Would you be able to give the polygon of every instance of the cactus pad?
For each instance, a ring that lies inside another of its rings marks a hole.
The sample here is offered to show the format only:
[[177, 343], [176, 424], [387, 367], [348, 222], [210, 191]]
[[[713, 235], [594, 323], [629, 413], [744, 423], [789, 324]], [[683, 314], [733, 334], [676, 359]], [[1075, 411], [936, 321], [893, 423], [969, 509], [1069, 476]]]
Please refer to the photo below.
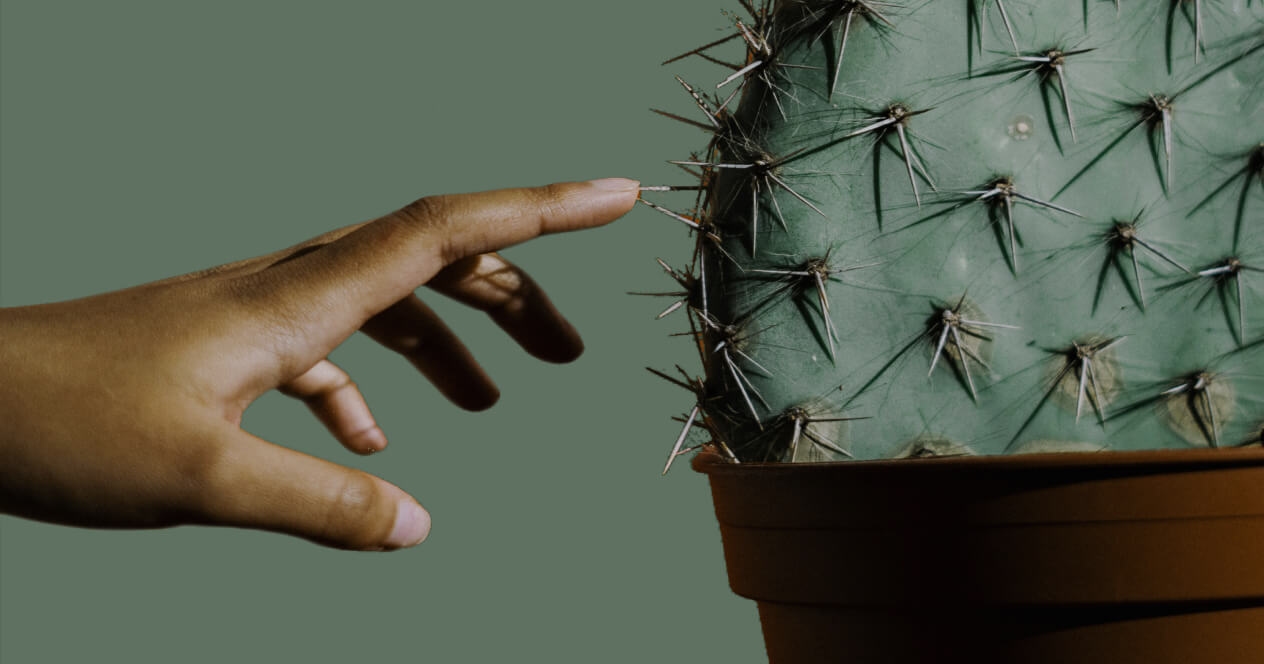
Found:
[[1034, 452], [1258, 445], [1264, 425], [1264, 6], [1244, 0], [1078, 1], [961, 0], [943, 1], [784, 0], [775, 5], [744, 2], [729, 37], [685, 54], [733, 64], [708, 85], [683, 81], [682, 110], [665, 114], [708, 130], [709, 140], [677, 163], [698, 181], [658, 188], [653, 207], [686, 226], [695, 244], [689, 264], [665, 269], [680, 288], [671, 310], [684, 310], [701, 355], [705, 378], [660, 374], [689, 392], [692, 403], [672, 459], [702, 436], [735, 461], [805, 461]]

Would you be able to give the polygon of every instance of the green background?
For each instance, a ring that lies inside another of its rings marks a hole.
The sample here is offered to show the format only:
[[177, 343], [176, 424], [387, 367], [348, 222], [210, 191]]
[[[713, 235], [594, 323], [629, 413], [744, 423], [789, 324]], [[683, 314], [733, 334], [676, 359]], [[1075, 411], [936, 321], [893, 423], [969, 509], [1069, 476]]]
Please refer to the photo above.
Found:
[[[332, 355], [356, 379], [392, 443], [389, 451], [363, 460], [343, 451], [298, 402], [269, 394], [246, 412], [245, 427], [258, 435], [383, 476], [415, 494], [435, 517], [431, 538], [415, 550], [380, 555], [327, 550], [284, 536], [212, 527], [130, 532], [79, 530], [0, 517], [0, 659], [5, 663], [95, 661], [162, 662], [286, 661], [325, 662], [396, 659], [442, 662], [764, 662], [755, 605], [729, 592], [707, 484], [683, 464], [665, 479], [658, 472], [679, 427], [668, 417], [689, 408], [689, 395], [650, 376], [642, 367], [697, 366], [686, 339], [668, 337], [684, 320], [653, 321], [665, 302], [625, 295], [626, 290], [671, 290], [653, 258], [684, 262], [691, 244], [680, 226], [644, 208], [612, 226], [582, 234], [551, 237], [505, 252], [534, 275], [587, 338], [588, 353], [575, 364], [552, 367], [526, 356], [482, 315], [423, 293], [463, 336], [503, 389], [503, 400], [488, 413], [470, 414], [451, 406], [402, 360], [362, 338], [353, 338]], [[0, 303], [15, 306], [90, 295], [275, 250], [336, 227], [379, 215], [422, 195], [611, 176], [680, 183], [684, 175], [664, 163], [702, 145], [703, 133], [648, 113], [648, 106], [695, 112], [670, 75], [717, 81], [718, 68], [696, 62], [659, 68], [658, 61], [722, 35], [729, 24], [719, 0], [415, 2], [126, 2], [6, 0], [0, 4], [2, 171], [0, 203]]]

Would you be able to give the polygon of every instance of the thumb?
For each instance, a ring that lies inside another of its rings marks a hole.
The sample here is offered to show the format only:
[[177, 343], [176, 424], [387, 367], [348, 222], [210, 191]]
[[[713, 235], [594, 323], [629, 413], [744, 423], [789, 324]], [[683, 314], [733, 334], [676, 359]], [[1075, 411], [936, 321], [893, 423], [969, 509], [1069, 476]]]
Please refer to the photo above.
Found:
[[240, 430], [234, 430], [215, 463], [201, 497], [199, 513], [203, 523], [266, 530], [299, 536], [332, 547], [359, 550], [391, 550], [416, 545], [427, 537], [431, 524], [429, 514], [408, 493], [380, 478], [265, 441]]

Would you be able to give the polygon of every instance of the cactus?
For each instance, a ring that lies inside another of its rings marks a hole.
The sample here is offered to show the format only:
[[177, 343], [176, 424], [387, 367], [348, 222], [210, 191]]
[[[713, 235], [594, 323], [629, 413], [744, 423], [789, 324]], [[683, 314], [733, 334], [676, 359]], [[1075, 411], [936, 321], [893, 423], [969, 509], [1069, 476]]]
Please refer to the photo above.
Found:
[[699, 182], [645, 188], [660, 200], [645, 203], [686, 226], [695, 241], [691, 261], [679, 269], [659, 261], [679, 287], [666, 314], [682, 309], [700, 353], [706, 378], [655, 372], [690, 393], [691, 405], [667, 465], [701, 438], [733, 461], [810, 461], [1058, 451], [1122, 450], [1259, 444], [1264, 416], [1264, 5], [1243, 0], [1083, 1], [955, 0], [783, 0], [775, 5], [744, 0], [730, 36], [680, 56], [739, 60], [711, 86], [685, 82], [681, 112], [659, 112], [710, 132], [703, 150], [676, 162]]

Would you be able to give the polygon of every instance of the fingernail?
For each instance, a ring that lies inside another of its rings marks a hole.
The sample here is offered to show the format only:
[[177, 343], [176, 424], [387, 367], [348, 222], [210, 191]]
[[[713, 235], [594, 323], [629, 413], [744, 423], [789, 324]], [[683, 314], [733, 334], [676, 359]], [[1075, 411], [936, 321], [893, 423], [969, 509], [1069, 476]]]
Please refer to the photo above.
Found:
[[398, 504], [393, 528], [385, 543], [389, 547], [397, 548], [414, 546], [425, 540], [429, 532], [431, 525], [430, 515], [414, 501], [408, 498], [402, 498]]
[[598, 190], [616, 192], [626, 192], [638, 190], [640, 185], [639, 181], [623, 178], [607, 178], [603, 179], [589, 180], [589, 184]]

